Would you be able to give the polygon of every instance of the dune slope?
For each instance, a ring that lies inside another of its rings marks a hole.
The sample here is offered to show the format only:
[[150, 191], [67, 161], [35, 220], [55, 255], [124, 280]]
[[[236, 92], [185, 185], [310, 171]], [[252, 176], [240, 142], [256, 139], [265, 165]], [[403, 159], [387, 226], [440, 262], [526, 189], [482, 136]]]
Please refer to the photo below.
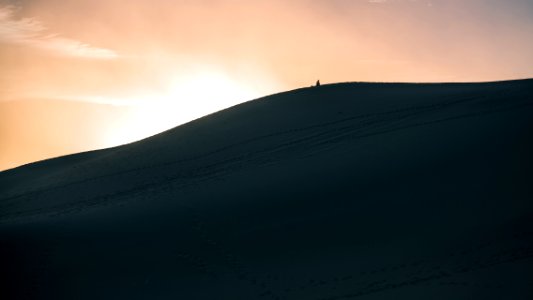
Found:
[[138, 142], [114, 148], [82, 153], [34, 163], [0, 173], [0, 262], [4, 279], [0, 291], [2, 299], [417, 299], [533, 299], [533, 97], [533, 79], [503, 82], [466, 84], [389, 84], [349, 83], [326, 85], [277, 94], [232, 107]]

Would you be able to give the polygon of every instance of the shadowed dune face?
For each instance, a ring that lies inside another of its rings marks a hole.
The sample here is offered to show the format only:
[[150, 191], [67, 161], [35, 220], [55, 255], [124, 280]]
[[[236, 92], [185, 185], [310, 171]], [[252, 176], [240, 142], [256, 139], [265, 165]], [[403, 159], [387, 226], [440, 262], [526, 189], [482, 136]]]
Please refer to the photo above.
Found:
[[138, 142], [114, 148], [78, 154], [32, 164], [0, 173], [0, 260], [8, 275], [4, 291], [7, 299], [92, 299], [96, 298], [163, 299], [174, 298], [199, 299], [531, 299], [533, 295], [533, 158], [533, 80], [470, 84], [389, 84], [345, 83], [309, 88], [273, 95], [227, 109]]

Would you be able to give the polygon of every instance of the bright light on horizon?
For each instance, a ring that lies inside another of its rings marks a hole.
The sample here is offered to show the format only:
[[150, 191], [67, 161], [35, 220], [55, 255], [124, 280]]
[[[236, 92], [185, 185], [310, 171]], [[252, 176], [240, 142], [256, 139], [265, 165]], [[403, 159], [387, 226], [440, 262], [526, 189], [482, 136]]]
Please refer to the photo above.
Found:
[[[225, 72], [206, 69], [192, 72], [188, 75], [183, 74], [171, 76], [168, 82], [159, 94], [146, 95], [139, 99], [129, 99], [133, 103], [140, 103], [133, 106], [133, 110], [126, 119], [121, 120], [102, 137], [104, 145], [108, 147], [129, 143], [151, 136], [193, 120], [238, 104], [264, 96], [264, 89], [259, 89], [252, 84], [236, 80]], [[273, 88], [275, 85], [271, 83], [265, 83], [265, 87]]]

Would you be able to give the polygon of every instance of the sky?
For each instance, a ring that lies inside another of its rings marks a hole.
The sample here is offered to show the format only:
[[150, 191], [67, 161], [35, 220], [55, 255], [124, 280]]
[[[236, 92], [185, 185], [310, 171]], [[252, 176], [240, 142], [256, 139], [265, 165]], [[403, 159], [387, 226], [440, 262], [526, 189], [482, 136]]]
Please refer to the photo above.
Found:
[[123, 144], [149, 136], [212, 112], [269, 94], [312, 85], [318, 78], [323, 83], [355, 81], [400, 82], [445, 82], [490, 81], [533, 77], [533, 1], [527, 0], [256, 0], [0, 0], [0, 170], [51, 157]]

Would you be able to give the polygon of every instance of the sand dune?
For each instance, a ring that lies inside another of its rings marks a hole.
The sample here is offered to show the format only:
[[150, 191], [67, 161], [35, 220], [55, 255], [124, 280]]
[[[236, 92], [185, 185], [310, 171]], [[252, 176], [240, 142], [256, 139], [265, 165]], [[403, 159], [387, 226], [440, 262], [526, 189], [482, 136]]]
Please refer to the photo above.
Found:
[[295, 90], [251, 101], [208, 116], [132, 144], [41, 161], [0, 173], [0, 263], [3, 275], [1, 299], [423, 299], [532, 299], [533, 291], [533, 79], [503, 82], [462, 84], [404, 84], [342, 83]]

